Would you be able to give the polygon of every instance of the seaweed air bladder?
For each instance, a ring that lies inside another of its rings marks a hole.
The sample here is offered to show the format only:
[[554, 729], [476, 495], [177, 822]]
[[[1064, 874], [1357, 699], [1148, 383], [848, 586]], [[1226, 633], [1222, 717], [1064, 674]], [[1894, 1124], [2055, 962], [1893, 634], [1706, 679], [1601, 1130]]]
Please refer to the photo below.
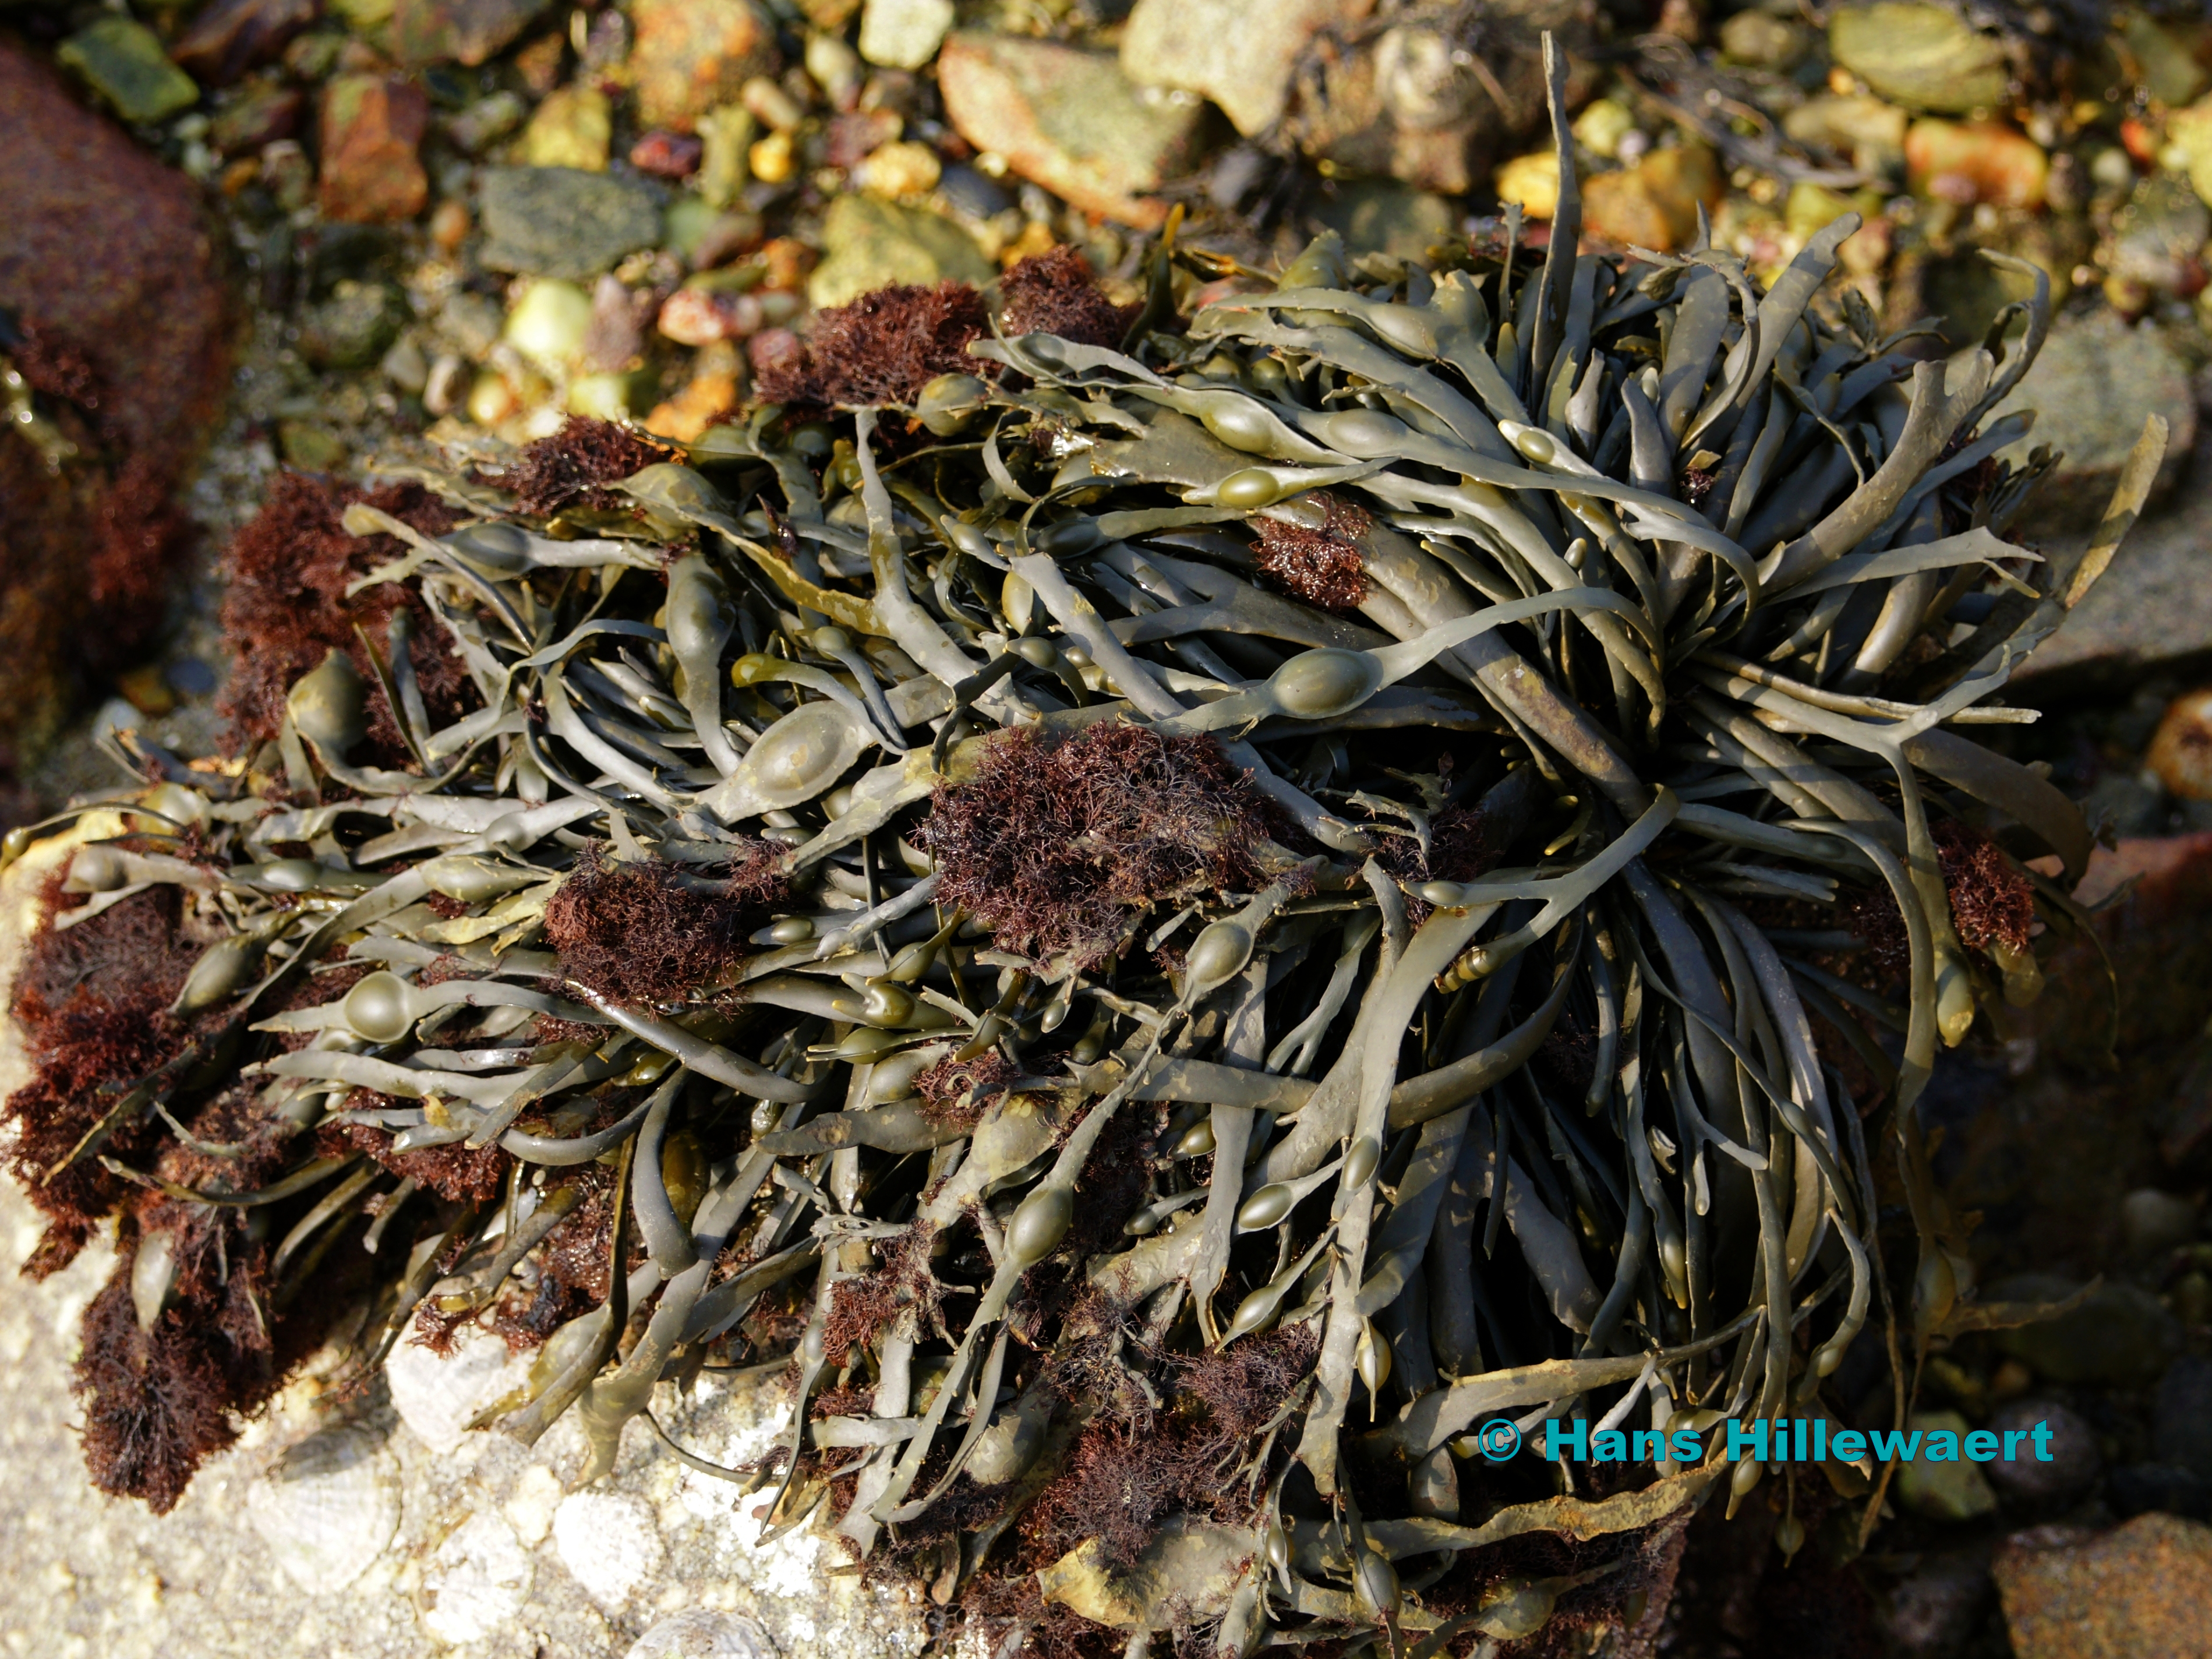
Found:
[[[344, 1307], [368, 1310], [358, 1364], [478, 1320], [539, 1357], [480, 1426], [532, 1441], [573, 1413], [596, 1480], [696, 1366], [782, 1364], [795, 1404], [781, 1443], [731, 1480], [775, 1534], [807, 1524], [996, 1652], [1142, 1653], [1154, 1638], [1242, 1655], [1270, 1640], [1428, 1655], [1656, 1616], [1689, 1512], [1753, 1498], [1869, 1533], [1891, 1471], [1705, 1462], [1596, 1469], [1564, 1496], [1550, 1468], [1482, 1455], [1481, 1425], [1577, 1415], [1620, 1426], [1819, 1414], [1847, 1352], [1893, 1370], [1901, 1415], [1929, 1348], [1982, 1310], [1915, 1110], [1940, 1047], [2039, 987], [2034, 924], [2066, 935], [2091, 839], [2072, 803], [1976, 735], [2032, 716], [1992, 699], [2111, 557], [2110, 535], [2066, 586], [2011, 532], [2049, 455], [2008, 464], [2028, 417], [1990, 420], [2049, 325], [2040, 276], [2009, 347], [1920, 362], [1829, 278], [1846, 215], [1763, 287], [1727, 254], [1583, 253], [1555, 61], [1563, 189], [1549, 243], [1409, 262], [1318, 240], [1273, 278], [1164, 238], [1140, 309], [1113, 308], [1071, 252], [998, 295], [915, 291], [825, 316], [789, 395], [684, 447], [585, 427], [397, 495], [331, 501], [349, 626], [312, 635], [236, 764], [199, 771], [118, 738], [135, 784], [21, 837], [52, 869], [16, 1004], [38, 1079], [10, 1100], [17, 1170], [52, 1220], [48, 1267], [117, 1214], [125, 1255], [86, 1329], [94, 1474], [161, 1508]], [[1877, 1234], [1875, 1170], [1901, 1169], [1911, 1227]], [[2132, 519], [2163, 443], [2139, 445], [2107, 525]], [[1176, 318], [1177, 270], [1215, 280], [1227, 297]]]

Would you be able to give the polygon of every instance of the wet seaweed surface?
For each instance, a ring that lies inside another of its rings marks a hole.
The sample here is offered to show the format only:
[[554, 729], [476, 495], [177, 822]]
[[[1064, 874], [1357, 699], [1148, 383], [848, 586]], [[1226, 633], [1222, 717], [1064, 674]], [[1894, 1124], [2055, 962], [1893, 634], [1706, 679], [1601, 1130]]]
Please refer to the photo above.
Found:
[[[2039, 943], [2074, 936], [2089, 832], [2044, 776], [1976, 742], [2012, 667], [2096, 579], [2106, 544], [2062, 588], [2010, 532], [2042, 467], [1995, 464], [2020, 421], [1990, 419], [2048, 327], [2039, 289], [2019, 350], [1927, 365], [1823, 282], [1854, 219], [1838, 220], [1763, 293], [1728, 255], [1577, 256], [1571, 170], [1544, 255], [1498, 245], [1434, 270], [1319, 240], [1273, 275], [1162, 240], [1146, 302], [1119, 312], [1064, 258], [1018, 265], [1001, 291], [889, 289], [825, 318], [769, 403], [678, 451], [582, 421], [530, 450], [353, 496], [289, 480], [233, 550], [234, 632], [260, 645], [233, 695], [238, 753], [188, 762], [128, 734], [113, 739], [139, 779], [57, 876], [15, 1004], [38, 1076], [6, 1103], [55, 1267], [119, 1212], [125, 1256], [85, 1322], [86, 1452], [100, 1483], [164, 1509], [345, 1305], [368, 1308], [361, 1360], [481, 1321], [538, 1358], [480, 1424], [530, 1442], [574, 1412], [594, 1478], [701, 1366], [782, 1365], [796, 1403], [788, 1436], [755, 1468], [721, 1470], [775, 1531], [825, 1524], [862, 1572], [912, 1585], [951, 1638], [1063, 1655], [1301, 1645], [1318, 1654], [1649, 1650], [1698, 1509], [1768, 1504], [1781, 1553], [1872, 1534], [1893, 1469], [1652, 1459], [1574, 1468], [1483, 1455], [1480, 1425], [1578, 1418], [1645, 1431], [1823, 1414], [1847, 1361], [1910, 1410], [1932, 1344], [2035, 1312], [1980, 1302], [1915, 1108], [1942, 1047], [2040, 989]], [[2149, 432], [2107, 522], [2131, 519], [2159, 459]], [[1901, 1170], [1906, 1214], [1878, 1214], [1876, 1164]], [[1179, 270], [1218, 296], [1178, 315]]]

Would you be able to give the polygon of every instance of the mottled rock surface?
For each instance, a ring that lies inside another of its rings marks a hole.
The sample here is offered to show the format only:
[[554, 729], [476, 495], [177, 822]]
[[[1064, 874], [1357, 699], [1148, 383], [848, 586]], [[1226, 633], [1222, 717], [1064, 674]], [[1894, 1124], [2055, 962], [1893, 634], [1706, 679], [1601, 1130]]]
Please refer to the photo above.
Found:
[[2212, 1528], [2166, 1515], [2149, 1513], [2103, 1535], [2060, 1526], [2014, 1535], [1998, 1553], [1994, 1570], [2016, 1659], [2204, 1659], [2212, 1654], [2212, 1623], [2204, 1613], [2212, 1599]]
[[1194, 97], [1139, 89], [1110, 55], [1016, 37], [961, 33], [949, 37], [939, 58], [939, 75], [948, 119], [969, 143], [1003, 156], [1011, 170], [1053, 191], [1079, 210], [1143, 229], [1157, 228], [1166, 218], [1167, 204], [1149, 194], [1194, 161], [1205, 111]]

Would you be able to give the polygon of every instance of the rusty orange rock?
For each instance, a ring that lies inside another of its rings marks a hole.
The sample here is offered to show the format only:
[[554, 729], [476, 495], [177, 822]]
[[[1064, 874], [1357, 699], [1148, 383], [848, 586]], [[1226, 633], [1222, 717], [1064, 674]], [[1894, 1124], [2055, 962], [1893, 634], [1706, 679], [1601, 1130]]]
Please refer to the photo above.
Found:
[[1585, 230], [1620, 244], [1669, 252], [1689, 244], [1697, 234], [1698, 207], [1712, 210], [1722, 200], [1724, 183], [1711, 151], [1701, 145], [1688, 144], [1653, 151], [1632, 168], [1589, 177], [1582, 185]]
[[422, 210], [428, 198], [428, 179], [417, 152], [428, 123], [428, 101], [422, 90], [407, 82], [371, 73], [335, 76], [325, 87], [322, 107], [320, 205], [326, 218], [358, 224], [410, 220]]
[[2169, 705], [2154, 735], [2146, 757], [2148, 764], [2171, 793], [2186, 799], [2212, 799], [2212, 689], [2201, 689], [2181, 695]]
[[1911, 186], [1915, 193], [1963, 205], [1987, 203], [2002, 207], [2033, 209], [2044, 204], [2050, 166], [2045, 152], [2027, 137], [2008, 126], [1995, 123], [1962, 123], [1929, 118], [1915, 121], [1906, 133], [1905, 150]]
[[750, 0], [638, 0], [630, 11], [635, 39], [629, 66], [634, 82], [640, 126], [690, 133], [707, 110], [734, 100], [748, 78], [774, 72], [779, 61], [772, 25]]

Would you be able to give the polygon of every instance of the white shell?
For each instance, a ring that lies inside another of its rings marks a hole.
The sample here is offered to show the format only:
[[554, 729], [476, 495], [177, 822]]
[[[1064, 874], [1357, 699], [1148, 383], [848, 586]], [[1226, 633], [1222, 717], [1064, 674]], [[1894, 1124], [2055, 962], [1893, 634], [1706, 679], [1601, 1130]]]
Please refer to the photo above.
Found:
[[562, 1560], [587, 1594], [605, 1608], [617, 1608], [653, 1578], [662, 1565], [664, 1548], [654, 1515], [639, 1498], [621, 1493], [580, 1492], [566, 1498], [553, 1518], [553, 1538]]
[[510, 1629], [521, 1612], [533, 1578], [532, 1563], [506, 1522], [495, 1514], [479, 1511], [442, 1542], [423, 1577], [428, 1604], [422, 1615], [424, 1626], [438, 1639], [458, 1646]]
[[519, 1383], [528, 1370], [528, 1356], [512, 1357], [503, 1340], [477, 1327], [465, 1327], [458, 1334], [451, 1353], [442, 1357], [412, 1341], [401, 1340], [387, 1358], [385, 1368], [394, 1405], [405, 1425], [434, 1451], [444, 1455], [456, 1450], [468, 1437], [467, 1424], [479, 1410]]
[[696, 1607], [671, 1616], [652, 1626], [628, 1651], [623, 1659], [777, 1659], [777, 1650], [767, 1632], [757, 1621], [741, 1615]]
[[250, 1485], [246, 1494], [246, 1515], [287, 1577], [303, 1591], [318, 1595], [337, 1590], [357, 1579], [380, 1556], [397, 1531], [401, 1510], [393, 1464], [379, 1436], [356, 1427], [337, 1427], [319, 1431], [290, 1448], [268, 1472]]

